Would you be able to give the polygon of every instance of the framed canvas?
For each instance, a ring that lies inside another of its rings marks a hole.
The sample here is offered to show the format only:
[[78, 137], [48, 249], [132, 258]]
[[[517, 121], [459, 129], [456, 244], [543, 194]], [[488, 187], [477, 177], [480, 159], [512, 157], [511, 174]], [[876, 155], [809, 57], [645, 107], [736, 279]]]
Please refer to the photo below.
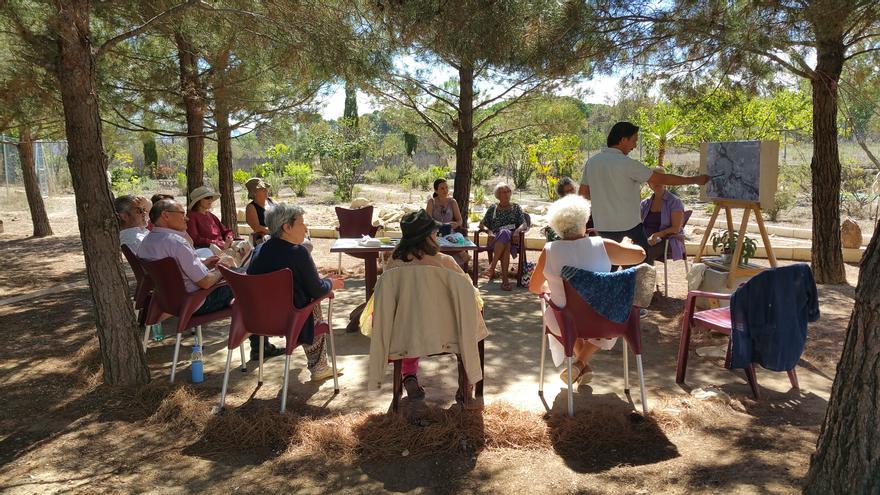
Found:
[[710, 142], [701, 144], [700, 163], [700, 173], [709, 175], [713, 178], [701, 190], [701, 199], [705, 201], [722, 199], [753, 202], [758, 202], [762, 208], [771, 208], [774, 204], [778, 175], [778, 161], [779, 145], [778, 141], [732, 141], [728, 142]]

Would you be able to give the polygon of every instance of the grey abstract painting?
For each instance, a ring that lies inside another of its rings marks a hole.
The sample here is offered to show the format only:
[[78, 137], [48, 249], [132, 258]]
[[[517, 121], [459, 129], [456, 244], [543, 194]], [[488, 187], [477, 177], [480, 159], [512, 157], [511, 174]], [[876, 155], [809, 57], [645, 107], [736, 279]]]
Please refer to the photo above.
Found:
[[707, 173], [711, 178], [707, 185], [706, 194], [709, 198], [754, 201], [759, 201], [760, 169], [760, 141], [739, 141], [737, 142], [720, 142], [708, 143], [706, 158]]

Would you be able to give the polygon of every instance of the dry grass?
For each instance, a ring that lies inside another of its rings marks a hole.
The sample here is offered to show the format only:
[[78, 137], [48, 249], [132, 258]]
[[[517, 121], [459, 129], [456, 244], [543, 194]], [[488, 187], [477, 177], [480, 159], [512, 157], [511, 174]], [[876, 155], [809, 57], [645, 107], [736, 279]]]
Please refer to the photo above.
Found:
[[197, 433], [204, 431], [211, 417], [210, 410], [198, 397], [189, 386], [185, 385], [175, 390], [162, 400], [153, 414], [149, 417], [148, 422], [154, 424], [160, 424], [172, 431], [179, 433], [184, 433], [188, 432]]
[[670, 433], [688, 432], [703, 430], [717, 424], [719, 419], [744, 410], [742, 404], [735, 400], [728, 404], [714, 400], [700, 400], [689, 397], [660, 396], [653, 401], [653, 408], [649, 415], [665, 432]]
[[101, 360], [99, 344], [96, 339], [92, 339], [77, 351], [73, 358], [73, 362], [75, 366], [74, 374], [76, 379], [75, 383], [75, 387], [83, 391], [92, 390], [103, 382], [103, 368]]

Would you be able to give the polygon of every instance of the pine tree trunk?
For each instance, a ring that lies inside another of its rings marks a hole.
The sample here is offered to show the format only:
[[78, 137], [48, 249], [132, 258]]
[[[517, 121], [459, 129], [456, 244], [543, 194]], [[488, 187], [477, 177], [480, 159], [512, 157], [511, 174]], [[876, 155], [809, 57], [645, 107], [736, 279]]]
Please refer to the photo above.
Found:
[[229, 124], [229, 114], [222, 102], [218, 92], [216, 98], [215, 119], [217, 126], [217, 152], [219, 183], [219, 188], [221, 208], [221, 221], [238, 236], [238, 228], [233, 179], [233, 166], [231, 142], [231, 130]]
[[847, 331], [843, 352], [838, 365], [826, 414], [817, 444], [817, 451], [813, 454], [804, 492], [808, 494], [880, 493], [880, 416], [878, 412], [880, 393], [880, 223], [875, 228], [873, 237], [862, 259], [855, 303]]
[[462, 64], [459, 70], [459, 109], [458, 116], [459, 122], [456, 147], [456, 168], [454, 182], [454, 192], [453, 196], [459, 206], [464, 224], [468, 226], [468, 220], [470, 193], [473, 169], [474, 129], [473, 131], [473, 80], [474, 74], [473, 67], [467, 64]]
[[837, 118], [838, 112], [838, 83], [842, 69], [845, 49], [841, 42], [821, 42], [817, 43], [817, 64], [814, 77], [811, 82], [812, 88], [813, 118], [813, 155], [811, 164], [812, 180], [812, 268], [816, 282], [820, 284], [840, 284], [846, 282], [840, 237], [840, 203], [841, 167], [839, 158]]
[[106, 173], [108, 162], [103, 150], [101, 127], [97, 97], [96, 61], [90, 39], [90, 2], [86, 0], [76, 0], [64, 3], [64, 8], [59, 8], [57, 22], [53, 26], [57, 29], [58, 53], [56, 72], [60, 85], [68, 147], [68, 162], [74, 191], [79, 226], [88, 278], [94, 305], [105, 383], [116, 385], [144, 384], [150, 381], [150, 375], [141, 343], [140, 329], [136, 321], [121, 263], [118, 228]]
[[19, 141], [17, 145], [22, 171], [22, 177], [33, 224], [33, 237], [43, 237], [53, 235], [44, 204], [36, 171], [34, 152], [34, 138], [28, 128], [22, 126], [19, 130]]
[[175, 40], [178, 50], [180, 74], [180, 83], [186, 117], [187, 129], [187, 193], [204, 184], [204, 120], [206, 101], [205, 91], [200, 79], [198, 63], [199, 59], [198, 53], [186, 34], [179, 32], [175, 32]]

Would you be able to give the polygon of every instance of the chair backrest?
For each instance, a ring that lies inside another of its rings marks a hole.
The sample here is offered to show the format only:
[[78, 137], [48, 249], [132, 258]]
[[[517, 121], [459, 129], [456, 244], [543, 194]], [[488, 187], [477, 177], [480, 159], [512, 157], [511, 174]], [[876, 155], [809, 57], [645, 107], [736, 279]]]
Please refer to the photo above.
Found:
[[134, 295], [134, 300], [136, 304], [136, 309], [143, 308], [153, 288], [153, 284], [151, 280], [146, 274], [140, 260], [131, 250], [128, 245], [122, 244], [121, 251], [128, 262], [134, 275], [136, 282], [136, 287]]
[[693, 210], [685, 210], [683, 216], [682, 230], [686, 226], [693, 212]]
[[568, 281], [563, 279], [563, 284], [566, 297], [566, 306], [561, 310], [565, 317], [565, 326], [560, 321], [560, 328], [574, 329], [577, 338], [610, 338], [623, 336], [637, 354], [641, 353], [640, 320], [638, 308], [632, 307], [628, 320], [623, 323], [618, 323], [608, 320], [597, 312], [577, 291]]
[[293, 307], [293, 275], [290, 269], [286, 268], [265, 274], [253, 275], [240, 274], [219, 265], [219, 270], [229, 285], [234, 295], [233, 310], [233, 320], [242, 325], [250, 332], [255, 334], [281, 336], [287, 335], [293, 325], [297, 330], [292, 340], [297, 341], [298, 334], [310, 314]]
[[339, 223], [338, 231], [341, 238], [359, 238], [365, 235], [374, 236], [379, 227], [372, 225], [373, 207], [371, 204], [362, 208], [356, 209], [350, 209], [339, 207], [335, 208]]
[[188, 294], [184, 286], [183, 275], [174, 259], [169, 257], [154, 261], [140, 260], [145, 273], [151, 280], [154, 285], [152, 300], [151, 304], [156, 303], [162, 312], [179, 317]]

